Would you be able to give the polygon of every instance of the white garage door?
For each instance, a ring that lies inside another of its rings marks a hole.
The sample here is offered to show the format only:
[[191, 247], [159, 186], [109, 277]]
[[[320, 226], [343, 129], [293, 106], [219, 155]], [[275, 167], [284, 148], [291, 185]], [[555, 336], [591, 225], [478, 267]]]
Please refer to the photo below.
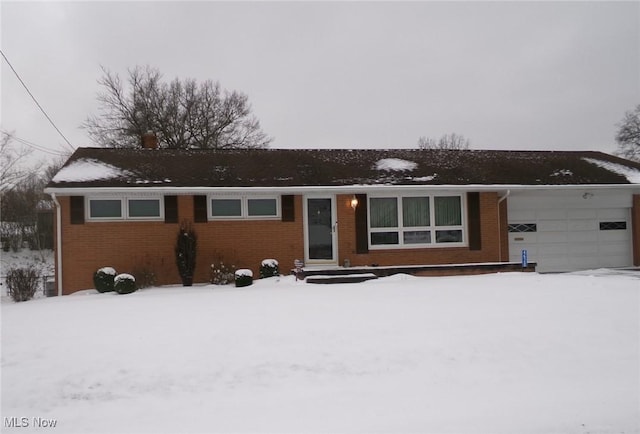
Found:
[[581, 201], [576, 200], [574, 194], [567, 197], [546, 198], [542, 197], [510, 198], [509, 207], [509, 248], [511, 261], [521, 261], [521, 250], [527, 250], [528, 260], [538, 264], [537, 270], [541, 272], [565, 271], [609, 267], [624, 267], [632, 265], [632, 248], [631, 239], [630, 208], [626, 207], [609, 208], [605, 205], [612, 205], [611, 200], [598, 201], [592, 196], [580, 196]]

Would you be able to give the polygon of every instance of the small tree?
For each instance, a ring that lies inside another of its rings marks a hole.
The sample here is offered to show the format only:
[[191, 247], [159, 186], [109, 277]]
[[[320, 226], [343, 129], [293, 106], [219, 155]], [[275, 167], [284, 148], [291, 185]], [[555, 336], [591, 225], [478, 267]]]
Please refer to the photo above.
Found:
[[196, 264], [197, 240], [197, 236], [190, 223], [183, 223], [178, 233], [175, 250], [177, 267], [184, 286], [191, 286], [193, 282], [193, 278]]
[[443, 135], [439, 140], [422, 136], [418, 139], [418, 149], [431, 149], [454, 150], [468, 150], [471, 142], [463, 136], [455, 133]]
[[618, 130], [615, 138], [618, 144], [618, 154], [625, 158], [640, 161], [640, 104], [638, 104], [633, 111], [627, 111], [623, 120], [618, 125]]

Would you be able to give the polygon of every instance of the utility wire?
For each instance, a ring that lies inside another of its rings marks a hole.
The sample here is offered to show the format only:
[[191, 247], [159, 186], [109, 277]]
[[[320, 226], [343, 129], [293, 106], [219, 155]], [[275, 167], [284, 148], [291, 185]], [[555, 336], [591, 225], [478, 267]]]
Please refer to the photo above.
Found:
[[44, 146], [36, 144], [25, 139], [20, 138], [4, 130], [0, 129], [0, 133], [1, 133], [20, 143], [39, 151], [53, 155], [58, 156], [66, 156], [69, 154], [62, 152], [49, 149]]
[[34, 102], [50, 123], [59, 134], [64, 140], [71, 150], [75, 151], [74, 147], [55, 124], [36, 99], [8, 59], [2, 50], [0, 50], [0, 53], [8, 65], [22, 85], [30, 96]]

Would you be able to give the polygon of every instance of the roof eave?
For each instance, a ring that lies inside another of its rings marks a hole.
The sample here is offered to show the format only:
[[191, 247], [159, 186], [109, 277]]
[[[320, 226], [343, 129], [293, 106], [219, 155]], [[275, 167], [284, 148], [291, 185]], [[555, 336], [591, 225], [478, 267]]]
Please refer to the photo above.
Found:
[[640, 184], [570, 184], [562, 185], [558, 184], [536, 185], [502, 184], [475, 184], [453, 185], [448, 184], [435, 185], [431, 184], [423, 185], [374, 184], [372, 185], [316, 186], [242, 187], [178, 187], [164, 186], [158, 187], [154, 186], [142, 187], [48, 187], [43, 191], [48, 194], [64, 195], [113, 194], [160, 194], [180, 195], [203, 194], [218, 192], [233, 193], [272, 193], [277, 192], [281, 194], [305, 194], [320, 193], [349, 194], [366, 193], [372, 190], [380, 191], [435, 190], [462, 191], [483, 191], [490, 192], [494, 191], [543, 190], [627, 189], [640, 191]]

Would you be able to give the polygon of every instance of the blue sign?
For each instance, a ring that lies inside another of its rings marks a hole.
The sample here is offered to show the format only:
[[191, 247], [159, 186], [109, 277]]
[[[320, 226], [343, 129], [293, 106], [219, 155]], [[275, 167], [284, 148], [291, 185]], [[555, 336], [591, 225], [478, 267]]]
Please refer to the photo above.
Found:
[[528, 257], [527, 250], [522, 250], [522, 268], [526, 268], [528, 265]]

